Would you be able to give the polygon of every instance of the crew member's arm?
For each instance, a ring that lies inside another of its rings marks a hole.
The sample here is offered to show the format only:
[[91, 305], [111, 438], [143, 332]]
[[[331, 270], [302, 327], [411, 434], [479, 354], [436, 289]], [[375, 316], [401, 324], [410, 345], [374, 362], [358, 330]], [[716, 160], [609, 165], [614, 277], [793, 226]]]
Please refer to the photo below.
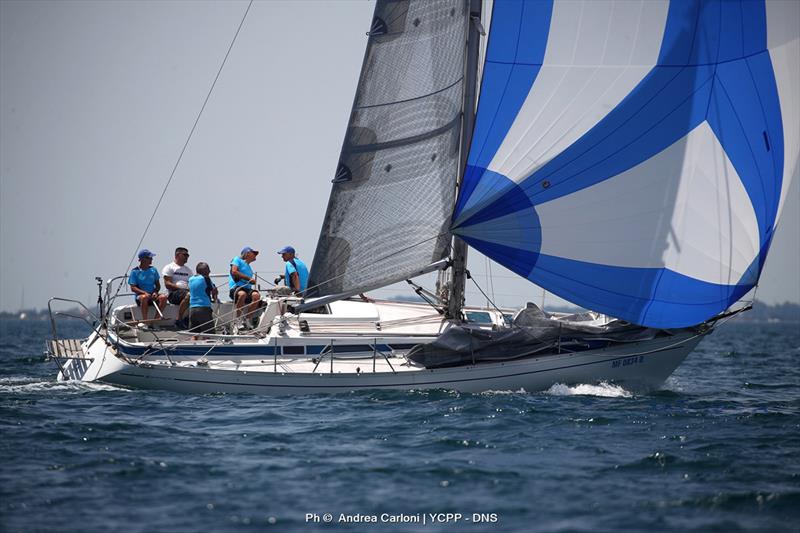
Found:
[[254, 284], [256, 281], [255, 276], [249, 277], [240, 272], [237, 265], [231, 265], [231, 271], [232, 277], [237, 281], [247, 281]]
[[164, 275], [164, 281], [165, 286], [168, 290], [169, 291], [174, 291], [182, 288], [172, 281], [172, 277]]
[[146, 291], [138, 287], [138, 285], [132, 284], [130, 286], [131, 289], [136, 295], [141, 296], [146, 296], [150, 294]]
[[292, 289], [296, 292], [300, 292], [300, 289], [299, 276], [297, 272], [293, 272], [292, 274], [291, 272], [291, 285]]

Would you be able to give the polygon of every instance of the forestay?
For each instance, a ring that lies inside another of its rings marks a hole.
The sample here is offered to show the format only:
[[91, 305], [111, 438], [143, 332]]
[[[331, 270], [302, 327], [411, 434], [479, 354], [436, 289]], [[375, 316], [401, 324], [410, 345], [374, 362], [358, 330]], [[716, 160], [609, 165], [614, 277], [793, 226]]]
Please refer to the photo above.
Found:
[[310, 276], [308, 296], [359, 292], [401, 280], [443, 258], [448, 253], [450, 237], [448, 232], [455, 196], [460, 131], [467, 15], [465, 3], [459, 0], [421, 2], [379, 0], [376, 6], [356, 96]]
[[797, 168], [800, 79], [800, 1], [600, 1], [495, 2], [474, 135], [463, 185], [456, 206], [452, 230], [475, 248], [533, 282], [576, 304], [639, 324], [657, 327], [679, 327], [700, 323], [730, 306], [754, 287], [760, 275], [789, 183]]

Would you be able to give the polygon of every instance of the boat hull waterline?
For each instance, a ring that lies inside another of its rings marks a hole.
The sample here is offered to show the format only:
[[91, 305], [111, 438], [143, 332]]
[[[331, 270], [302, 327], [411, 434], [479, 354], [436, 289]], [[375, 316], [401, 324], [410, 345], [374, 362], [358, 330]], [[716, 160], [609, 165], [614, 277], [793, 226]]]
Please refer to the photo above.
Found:
[[525, 358], [512, 361], [433, 369], [409, 366], [403, 357], [381, 358], [336, 358], [333, 362], [312, 360], [289, 362], [275, 360], [213, 362], [199, 365], [195, 362], [134, 362], [117, 357], [112, 348], [102, 347], [93, 359], [69, 359], [64, 367], [69, 377], [87, 382], [94, 381], [131, 388], [167, 390], [186, 393], [248, 393], [268, 395], [285, 395], [335, 393], [374, 389], [411, 390], [443, 389], [469, 393], [493, 391], [545, 391], [555, 384], [614, 383], [634, 392], [659, 388], [701, 340], [702, 334], [683, 332], [677, 335], [618, 345], [602, 349]]

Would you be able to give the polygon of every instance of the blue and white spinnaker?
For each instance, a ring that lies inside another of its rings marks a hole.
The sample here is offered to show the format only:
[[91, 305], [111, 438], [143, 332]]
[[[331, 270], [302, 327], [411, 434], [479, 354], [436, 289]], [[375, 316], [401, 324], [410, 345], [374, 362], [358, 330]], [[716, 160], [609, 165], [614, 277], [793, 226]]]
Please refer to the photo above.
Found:
[[576, 304], [642, 325], [657, 327], [679, 327], [698, 324], [729, 307], [754, 287], [761, 273], [790, 180], [796, 171], [800, 144], [800, 2], [793, 1], [590, 1], [501, 1], [494, 4], [472, 146], [451, 229], [473, 247], [531, 281]]

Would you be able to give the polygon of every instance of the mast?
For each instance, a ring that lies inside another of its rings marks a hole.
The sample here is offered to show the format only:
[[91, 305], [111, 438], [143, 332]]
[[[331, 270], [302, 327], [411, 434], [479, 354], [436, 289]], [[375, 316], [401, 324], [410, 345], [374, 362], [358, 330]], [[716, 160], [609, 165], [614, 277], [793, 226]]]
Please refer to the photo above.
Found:
[[[480, 37], [483, 32], [481, 22], [482, 0], [467, 0], [469, 4], [469, 20], [466, 45], [467, 51], [463, 107], [464, 118], [463, 119], [460, 152], [461, 158], [457, 183], [457, 190], [461, 187], [467, 163], [475, 123], [477, 78]], [[448, 301], [447, 314], [449, 318], [460, 320], [465, 298], [467, 244], [457, 236], [453, 236], [451, 262], [452, 260], [451, 284]]]

